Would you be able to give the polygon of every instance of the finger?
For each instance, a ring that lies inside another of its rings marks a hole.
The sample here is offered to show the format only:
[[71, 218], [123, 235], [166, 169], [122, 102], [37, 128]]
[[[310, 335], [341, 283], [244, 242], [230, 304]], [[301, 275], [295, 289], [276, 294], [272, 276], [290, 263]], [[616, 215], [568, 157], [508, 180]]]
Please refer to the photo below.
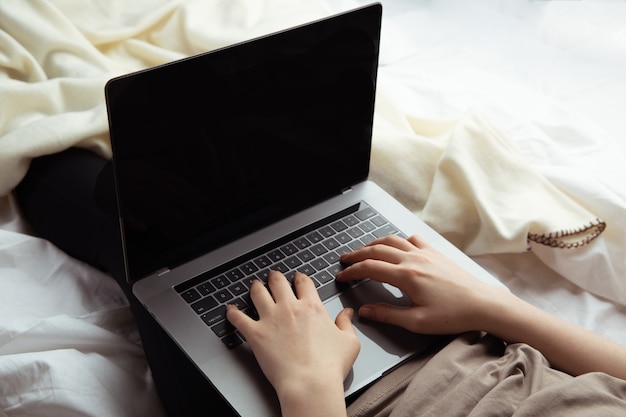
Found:
[[394, 263], [399, 263], [404, 253], [412, 251], [416, 249], [415, 245], [407, 240], [395, 235], [389, 235], [382, 238], [377, 239], [371, 242], [367, 245], [352, 252], [342, 255], [341, 261], [348, 264], [355, 263], [368, 258], [383, 260]]
[[226, 314], [227, 320], [234, 326], [244, 334], [247, 330], [250, 324], [249, 322], [254, 320], [242, 311], [234, 304], [227, 305]]
[[365, 304], [359, 310], [359, 316], [370, 320], [399, 326], [411, 331], [416, 327], [415, 319], [412, 314], [407, 314], [407, 307], [399, 307], [386, 304]]
[[412, 235], [406, 240], [414, 246], [419, 249], [426, 249], [430, 247], [430, 244], [424, 239], [421, 236], [417, 235]]
[[345, 308], [340, 312], [339, 312], [335, 320], [335, 323], [338, 328], [343, 331], [348, 331], [356, 335], [352, 322], [354, 315], [354, 310], [351, 308]]
[[383, 261], [396, 264], [400, 262], [403, 256], [406, 252], [400, 249], [382, 243], [371, 246], [370, 245], [360, 248], [355, 251], [350, 253], [342, 254], [341, 261], [346, 264], [354, 264], [367, 259], [371, 259]]
[[412, 249], [412, 245], [408, 243], [407, 239], [401, 237], [393, 234], [392, 234], [377, 239], [371, 242], [367, 246], [381, 245], [380, 244], [396, 248], [402, 250], [406, 251]]
[[276, 303], [283, 300], [295, 299], [295, 296], [292, 289], [291, 290], [291, 285], [284, 275], [280, 272], [272, 270], [269, 270], [268, 283], [272, 296]]
[[256, 309], [260, 316], [265, 315], [268, 311], [269, 308], [275, 304], [275, 302], [271, 295], [269, 291], [265, 286], [262, 281], [258, 280], [254, 280], [251, 285], [250, 290], [250, 296], [253, 303]]
[[294, 277], [294, 286], [296, 290], [297, 297], [300, 299], [307, 299], [318, 300], [322, 303], [314, 283], [312, 279], [306, 275], [300, 272], [295, 272]]
[[358, 262], [347, 267], [336, 275], [336, 280], [342, 282], [356, 281], [368, 278], [380, 282], [390, 284], [401, 289], [407, 284], [404, 271], [398, 265], [384, 261], [373, 259], [367, 259]]

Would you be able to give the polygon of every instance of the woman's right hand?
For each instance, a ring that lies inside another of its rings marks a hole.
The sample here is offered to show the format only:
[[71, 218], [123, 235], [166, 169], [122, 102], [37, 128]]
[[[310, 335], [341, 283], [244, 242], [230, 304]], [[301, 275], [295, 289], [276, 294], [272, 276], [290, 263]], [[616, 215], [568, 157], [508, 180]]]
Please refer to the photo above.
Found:
[[539, 350], [548, 360], [552, 366], [573, 375], [591, 372], [603, 372], [626, 380], [626, 347], [618, 344], [545, 312], [522, 300], [504, 288], [489, 285], [478, 280], [419, 237], [413, 236], [407, 240], [394, 236], [387, 236], [342, 257], [342, 261], [350, 265], [336, 277], [340, 282], [368, 278], [393, 285], [403, 291], [411, 301], [409, 308], [379, 304], [367, 304], [360, 307], [359, 314], [368, 319], [397, 325], [414, 332], [430, 334], [452, 334], [475, 330], [486, 331], [510, 343], [525, 343]]
[[479, 281], [462, 268], [417, 236], [405, 239], [391, 235], [377, 240], [362, 248], [342, 256], [342, 262], [350, 265], [336, 276], [338, 281], [348, 281], [368, 278], [397, 287], [407, 295], [411, 302], [411, 306], [403, 307], [381, 304], [367, 304], [360, 307], [359, 315], [370, 320], [394, 324], [416, 333], [437, 334], [454, 334], [472, 330], [484, 330], [491, 314], [490, 300], [510, 296], [508, 291]]

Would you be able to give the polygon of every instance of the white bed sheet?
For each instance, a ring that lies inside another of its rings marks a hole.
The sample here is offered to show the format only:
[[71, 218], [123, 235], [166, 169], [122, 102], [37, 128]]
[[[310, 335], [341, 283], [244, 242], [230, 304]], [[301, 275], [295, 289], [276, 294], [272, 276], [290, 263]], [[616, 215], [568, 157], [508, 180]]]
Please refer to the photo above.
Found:
[[[626, 142], [623, 131], [626, 126], [626, 26], [626, 3], [622, 1], [487, 1], [477, 2], [447, 1], [385, 0], [380, 86], [405, 113], [432, 119], [456, 118], [471, 109], [479, 109], [517, 143], [529, 165], [609, 223], [604, 235], [588, 248], [577, 252], [534, 249], [522, 254], [480, 256], [478, 260], [515, 293], [538, 306], [626, 345], [626, 292], [619, 286], [626, 281], [626, 236], [622, 224], [626, 214]], [[0, 201], [0, 410], [37, 416], [110, 416], [162, 415], [131, 316], [120, 290], [108, 276], [68, 257], [47, 242], [31, 235], [10, 197]], [[366, 2], [317, 0], [329, 12], [340, 11]]]

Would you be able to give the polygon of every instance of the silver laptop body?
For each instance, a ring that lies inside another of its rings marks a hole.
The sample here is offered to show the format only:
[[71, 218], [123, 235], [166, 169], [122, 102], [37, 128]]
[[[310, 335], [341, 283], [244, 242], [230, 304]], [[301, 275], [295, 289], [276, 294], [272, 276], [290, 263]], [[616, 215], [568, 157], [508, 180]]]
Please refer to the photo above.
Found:
[[[374, 4], [264, 37], [110, 80], [105, 86], [127, 277], [133, 286], [133, 292], [236, 412], [243, 416], [274, 416], [280, 413], [275, 393], [260, 371], [247, 344], [221, 316], [225, 303], [234, 302], [254, 313], [247, 294], [246, 281], [235, 277], [248, 272], [253, 279], [268, 268], [287, 267], [286, 275], [301, 269], [318, 279], [328, 312], [333, 318], [341, 309], [369, 302], [408, 303], [397, 289], [370, 281], [339, 290], [327, 277], [341, 265], [328, 259], [327, 266], [287, 251], [305, 241], [301, 251], [327, 250], [326, 254], [341, 250], [334, 246], [324, 247], [325, 231], [341, 244], [344, 231], [331, 229], [341, 223], [361, 234], [349, 245], [362, 244], [381, 234], [420, 235], [479, 278], [492, 283], [497, 281], [367, 178], [369, 164], [382, 6]], [[363, 347], [345, 383], [346, 398], [359, 391], [396, 366], [436, 342], [437, 338], [412, 334], [401, 329], [356, 319], [355, 326]], [[279, 251], [285, 257], [268, 266], [263, 261]], [[377, 231], [367, 232], [381, 219], [387, 223]], [[367, 227], [350, 223], [362, 216]]]

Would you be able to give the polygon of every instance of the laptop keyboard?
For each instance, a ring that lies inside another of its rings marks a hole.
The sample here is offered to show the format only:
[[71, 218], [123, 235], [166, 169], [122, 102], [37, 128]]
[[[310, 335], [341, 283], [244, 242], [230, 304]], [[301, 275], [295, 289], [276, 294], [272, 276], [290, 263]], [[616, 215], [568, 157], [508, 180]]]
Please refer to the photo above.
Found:
[[258, 316], [250, 299], [249, 288], [254, 280], [260, 280], [267, 284], [269, 270], [281, 271], [291, 282], [295, 271], [302, 272], [313, 279], [321, 299], [325, 300], [342, 291], [348, 284], [335, 282], [334, 276], [343, 269], [340, 259], [340, 254], [353, 251], [380, 237], [392, 234], [403, 235], [390, 223], [365, 203], [360, 203], [352, 207], [262, 248], [245, 257], [205, 273], [175, 287], [175, 289], [196, 313], [224, 343], [228, 348], [233, 348], [244, 342], [243, 338], [226, 319], [226, 304], [234, 304], [256, 320]]

